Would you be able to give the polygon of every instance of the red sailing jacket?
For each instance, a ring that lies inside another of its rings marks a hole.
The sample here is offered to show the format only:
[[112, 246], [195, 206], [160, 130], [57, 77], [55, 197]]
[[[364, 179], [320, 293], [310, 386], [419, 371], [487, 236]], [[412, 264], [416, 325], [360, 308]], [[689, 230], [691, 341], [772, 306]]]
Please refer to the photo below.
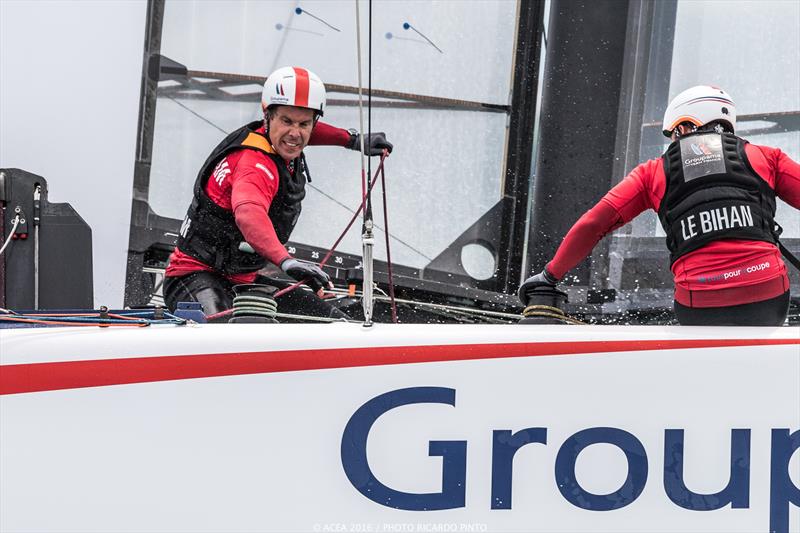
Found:
[[[270, 157], [259, 151], [244, 149], [232, 153], [220, 161], [212, 172], [212, 177], [207, 182], [205, 192], [214, 203], [227, 210], [234, 211], [249, 204], [257, 208], [248, 210], [244, 219], [237, 214], [237, 223], [250, 244], [254, 247], [269, 250], [266, 259], [278, 266], [289, 254], [278, 238], [267, 214], [271, 203], [278, 189], [278, 171], [275, 163]], [[200, 271], [214, 271], [212, 267], [182, 252], [176, 248], [170, 256], [165, 275], [169, 277], [177, 277]], [[345, 146], [350, 138], [350, 134], [345, 130], [331, 126], [319, 121], [314, 128], [309, 145], [328, 145]], [[226, 276], [233, 284], [252, 283], [257, 276], [257, 272]], [[253, 230], [257, 228], [261, 230], [256, 234]], [[263, 133], [263, 127], [256, 131]]]

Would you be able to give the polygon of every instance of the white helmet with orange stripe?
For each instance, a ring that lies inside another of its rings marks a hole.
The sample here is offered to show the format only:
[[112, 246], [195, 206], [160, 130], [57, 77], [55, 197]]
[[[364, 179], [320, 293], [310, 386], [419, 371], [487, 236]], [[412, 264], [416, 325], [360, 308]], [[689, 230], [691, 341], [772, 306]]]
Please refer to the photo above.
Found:
[[326, 95], [325, 86], [317, 75], [306, 69], [298, 67], [282, 67], [271, 73], [265, 82], [262, 94], [262, 109], [265, 113], [269, 107], [276, 105], [284, 105], [311, 109], [317, 112], [318, 116], [323, 116], [326, 102]]
[[670, 137], [675, 129], [682, 123], [689, 123], [698, 128], [713, 122], [721, 123], [723, 127], [727, 127], [732, 133], [736, 128], [736, 112], [735, 105], [728, 93], [719, 87], [702, 85], [690, 88], [677, 95], [669, 104], [665, 112], [663, 122], [663, 135]]

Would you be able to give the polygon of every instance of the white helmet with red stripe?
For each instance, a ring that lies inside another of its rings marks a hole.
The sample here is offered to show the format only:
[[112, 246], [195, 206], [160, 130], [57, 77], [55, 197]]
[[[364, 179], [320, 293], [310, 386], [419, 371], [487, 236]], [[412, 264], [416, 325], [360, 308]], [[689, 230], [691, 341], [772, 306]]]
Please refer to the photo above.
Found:
[[271, 73], [265, 82], [262, 94], [262, 110], [266, 112], [267, 108], [274, 105], [284, 105], [311, 109], [317, 112], [319, 116], [323, 115], [326, 102], [326, 93], [324, 85], [318, 76], [311, 71], [298, 67], [283, 67]]
[[703, 85], [690, 88], [677, 95], [669, 104], [665, 112], [663, 122], [663, 134], [669, 138], [674, 130], [680, 123], [688, 122], [698, 127], [714, 122], [726, 123], [732, 132], [736, 128], [736, 112], [735, 105], [728, 93], [719, 87]]

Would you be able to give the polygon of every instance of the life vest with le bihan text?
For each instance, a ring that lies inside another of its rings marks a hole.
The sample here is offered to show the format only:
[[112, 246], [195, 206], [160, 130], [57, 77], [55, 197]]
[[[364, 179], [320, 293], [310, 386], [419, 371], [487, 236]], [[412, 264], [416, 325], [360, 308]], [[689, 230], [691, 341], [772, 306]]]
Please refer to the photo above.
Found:
[[777, 243], [779, 230], [774, 221], [776, 202], [774, 190], [753, 170], [745, 151], [746, 141], [730, 133], [700, 132], [686, 135], [671, 143], [663, 156], [666, 187], [658, 212], [659, 219], [666, 233], [666, 244], [671, 253], [671, 264], [684, 255], [714, 241], [725, 239], [737, 239]]
[[231, 133], [212, 151], [199, 172], [194, 187], [193, 199], [182, 225], [177, 245], [179, 250], [226, 275], [255, 272], [266, 266], [266, 260], [258, 254], [247, 251], [252, 249], [246, 242], [235, 221], [234, 213], [214, 203], [205, 192], [206, 185], [214, 169], [223, 158], [238, 150], [249, 149], [264, 153], [274, 161], [279, 173], [279, 187], [267, 213], [281, 243], [287, 242], [301, 213], [301, 203], [305, 195], [306, 178], [304, 168], [300, 161], [294, 161], [294, 173], [290, 172], [284, 160], [274, 152], [265, 135], [257, 132], [263, 121], [254, 121]]

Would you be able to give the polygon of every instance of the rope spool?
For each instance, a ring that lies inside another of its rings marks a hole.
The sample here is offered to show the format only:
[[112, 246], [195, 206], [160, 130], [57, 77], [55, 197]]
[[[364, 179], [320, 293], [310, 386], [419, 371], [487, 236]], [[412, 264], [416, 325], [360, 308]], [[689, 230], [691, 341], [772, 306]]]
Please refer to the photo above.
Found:
[[552, 287], [540, 286], [529, 290], [526, 295], [527, 305], [522, 313], [521, 324], [565, 324], [582, 325], [584, 323], [567, 316], [563, 309], [567, 299], [567, 294]]
[[[519, 323], [547, 323], [549, 324], [560, 323], [560, 321], [575, 325], [585, 325], [585, 323], [572, 318], [566, 315], [564, 311], [555, 307], [544, 305], [529, 305], [523, 310], [522, 314], [523, 318]], [[544, 321], [536, 319], [544, 319]]]
[[275, 288], [269, 286], [257, 284], [242, 284], [233, 287], [235, 295], [233, 301], [232, 316], [227, 323], [278, 323], [276, 318], [277, 310], [277, 303], [272, 297]]

